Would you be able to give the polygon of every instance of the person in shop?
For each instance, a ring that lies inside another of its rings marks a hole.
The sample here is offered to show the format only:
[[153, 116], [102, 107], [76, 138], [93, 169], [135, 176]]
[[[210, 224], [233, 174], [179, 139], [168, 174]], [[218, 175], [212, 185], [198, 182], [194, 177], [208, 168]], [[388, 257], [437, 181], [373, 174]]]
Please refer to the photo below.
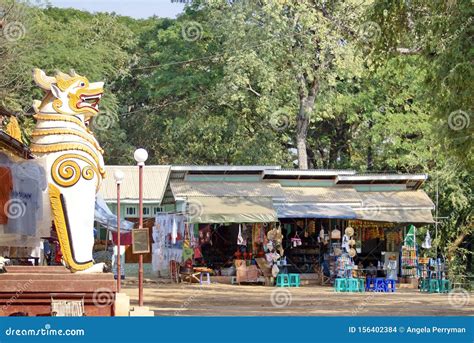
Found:
[[377, 269], [373, 263], [371, 261], [367, 269], [367, 275], [372, 277], [376, 277], [377, 275]]

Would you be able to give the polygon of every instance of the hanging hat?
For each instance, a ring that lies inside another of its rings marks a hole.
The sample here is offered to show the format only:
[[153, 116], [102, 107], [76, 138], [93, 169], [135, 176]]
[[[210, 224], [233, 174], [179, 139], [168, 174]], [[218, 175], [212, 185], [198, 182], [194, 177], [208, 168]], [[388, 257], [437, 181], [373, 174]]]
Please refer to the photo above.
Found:
[[350, 237], [354, 235], [354, 230], [353, 228], [349, 226], [349, 228], [348, 226], [345, 230], [345, 234]]
[[350, 248], [348, 254], [349, 252], [349, 256], [353, 258], [354, 257], [355, 257], [357, 253], [355, 249], [354, 248]]
[[352, 246], [356, 245], [356, 241], [354, 239], [350, 239], [348, 243], [349, 243], [350, 246]]

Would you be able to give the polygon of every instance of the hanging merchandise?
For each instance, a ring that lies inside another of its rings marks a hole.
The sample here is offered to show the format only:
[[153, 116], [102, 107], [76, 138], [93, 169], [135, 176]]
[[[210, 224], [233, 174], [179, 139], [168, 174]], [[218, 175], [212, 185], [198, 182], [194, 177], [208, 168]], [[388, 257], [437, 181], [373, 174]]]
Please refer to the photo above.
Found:
[[352, 237], [354, 234], [354, 230], [353, 228], [349, 226], [349, 228], [348, 226], [345, 230], [345, 234], [350, 237]]
[[431, 239], [429, 229], [426, 233], [425, 239], [423, 243], [422, 242], [422, 247], [425, 249], [430, 249], [431, 247], [431, 241], [432, 241]]
[[210, 244], [211, 242], [211, 230], [210, 225], [206, 225], [205, 227], [200, 229], [199, 232], [199, 243], [201, 246], [206, 244]]
[[331, 231], [331, 239], [336, 240], [340, 240], [341, 238], [341, 231], [337, 229], [335, 229]]
[[237, 239], [237, 245], [246, 245], [246, 241], [245, 243], [242, 235], [242, 228], [240, 223], [239, 225], [239, 229]]
[[293, 247], [301, 246], [302, 245], [302, 241], [297, 232], [296, 232], [294, 237], [292, 238], [291, 239], [291, 243]]
[[354, 248], [350, 248], [348, 254], [349, 252], [349, 256], [352, 257], [352, 258], [356, 256], [357, 252]]
[[310, 236], [314, 235], [316, 232], [316, 223], [314, 219], [310, 219], [312, 220], [309, 220], [308, 225], [308, 232]]
[[348, 235], [345, 234], [342, 239], [342, 241], [341, 248], [344, 250], [342, 251], [348, 252], [349, 248], [349, 240], [350, 240]]

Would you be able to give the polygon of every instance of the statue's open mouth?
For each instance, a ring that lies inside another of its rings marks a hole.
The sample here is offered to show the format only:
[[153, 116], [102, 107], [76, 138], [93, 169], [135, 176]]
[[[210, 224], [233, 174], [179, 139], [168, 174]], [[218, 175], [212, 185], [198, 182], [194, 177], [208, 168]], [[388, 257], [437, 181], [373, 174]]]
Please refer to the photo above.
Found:
[[77, 105], [77, 108], [90, 108], [96, 111], [97, 113], [99, 110], [98, 105], [102, 96], [103, 93], [98, 93], [96, 94], [81, 94], [80, 96], [80, 100]]

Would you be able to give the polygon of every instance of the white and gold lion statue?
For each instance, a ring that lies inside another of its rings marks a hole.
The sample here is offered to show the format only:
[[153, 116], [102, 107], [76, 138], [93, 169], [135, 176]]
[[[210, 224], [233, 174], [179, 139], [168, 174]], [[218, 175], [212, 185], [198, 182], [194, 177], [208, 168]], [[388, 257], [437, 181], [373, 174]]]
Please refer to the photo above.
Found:
[[63, 261], [72, 272], [102, 272], [103, 264], [93, 264], [92, 256], [94, 241], [93, 229], [94, 221], [95, 196], [105, 175], [104, 169], [103, 152], [98, 142], [88, 127], [89, 120], [99, 113], [98, 105], [103, 93], [103, 82], [91, 83], [84, 77], [72, 72], [68, 74], [57, 72], [54, 77], [48, 76], [41, 69], [34, 69], [33, 74], [36, 84], [46, 92], [42, 101], [35, 101], [33, 107], [35, 111], [36, 126], [32, 134], [31, 151], [38, 157], [38, 161], [44, 166], [48, 177], [48, 196], [51, 207], [44, 213], [51, 213], [43, 222], [50, 227], [53, 221], [58, 237], [63, 257]]

